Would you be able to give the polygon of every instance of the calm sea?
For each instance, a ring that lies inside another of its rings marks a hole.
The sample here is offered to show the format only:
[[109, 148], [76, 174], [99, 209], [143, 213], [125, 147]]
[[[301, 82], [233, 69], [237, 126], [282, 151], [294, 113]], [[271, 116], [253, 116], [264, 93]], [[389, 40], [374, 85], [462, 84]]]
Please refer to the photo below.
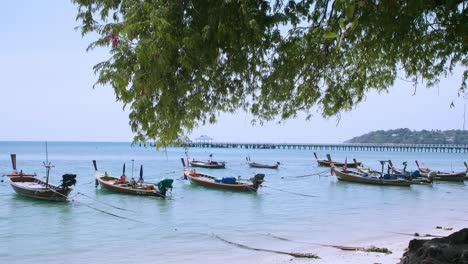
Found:
[[[271, 234], [295, 240], [319, 243], [344, 243], [348, 241], [386, 236], [394, 232], [414, 232], [439, 225], [444, 226], [467, 219], [468, 187], [462, 183], [436, 183], [432, 186], [390, 187], [372, 186], [341, 182], [329, 175], [329, 169], [317, 166], [312, 151], [298, 150], [193, 149], [189, 149], [189, 156], [206, 161], [211, 153], [214, 159], [228, 162], [225, 170], [203, 170], [213, 175], [249, 178], [259, 171], [266, 174], [265, 187], [259, 190], [258, 194], [229, 192], [194, 186], [181, 179], [182, 173], [180, 158], [185, 156], [183, 148], [170, 148], [165, 151], [131, 145], [127, 143], [110, 143], [48, 142], [49, 160], [55, 165], [51, 173], [51, 182], [59, 183], [62, 174], [70, 172], [78, 175], [78, 182], [71, 195], [76, 202], [64, 203], [42, 202], [22, 197], [16, 194], [5, 180], [0, 186], [0, 263], [123, 263], [196, 263], [201, 261], [215, 263], [245, 263], [248, 259], [265, 257], [271, 254], [240, 249], [216, 239], [215, 234], [229, 240], [253, 246], [281, 250], [293, 250], [301, 245], [278, 240], [265, 234]], [[134, 162], [133, 174], [137, 177], [140, 165], [143, 164], [145, 181], [156, 182], [166, 177], [175, 179], [172, 199], [167, 200], [119, 194], [94, 187], [93, 159], [97, 159], [99, 170], [119, 176], [125, 162], [128, 176], [132, 175], [132, 158]], [[466, 154], [444, 153], [367, 152], [330, 152], [335, 161], [356, 158], [368, 165], [379, 169], [378, 160], [392, 159], [396, 165], [408, 160], [410, 170], [414, 168], [415, 158], [434, 169], [464, 171], [463, 161], [468, 159]], [[10, 153], [17, 153], [17, 168], [44, 176], [45, 145], [41, 142], [0, 142], [0, 174], [11, 172]], [[250, 169], [244, 161], [247, 154], [256, 162], [271, 163], [280, 161], [282, 165], [278, 170]], [[119, 210], [99, 202], [109, 203], [127, 210]], [[299, 177], [320, 172], [325, 172], [322, 176]], [[279, 190], [315, 196], [311, 197], [284, 192]], [[317, 151], [324, 159], [326, 151]], [[119, 218], [101, 211], [114, 214], [128, 219]]]

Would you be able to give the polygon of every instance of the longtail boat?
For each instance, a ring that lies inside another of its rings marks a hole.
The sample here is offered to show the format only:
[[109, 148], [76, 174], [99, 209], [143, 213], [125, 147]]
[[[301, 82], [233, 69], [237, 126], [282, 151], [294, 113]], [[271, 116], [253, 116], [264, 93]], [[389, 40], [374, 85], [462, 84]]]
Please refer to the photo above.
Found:
[[350, 163], [333, 161], [331, 158], [330, 154], [327, 154], [327, 160], [320, 160], [315, 152], [314, 151], [314, 155], [319, 166], [332, 167], [332, 163], [334, 167], [344, 167], [346, 163], [348, 169], [349, 168], [356, 168], [356, 165], [361, 165], [361, 162]]
[[225, 168], [225, 163], [227, 162], [221, 162], [212, 160], [213, 153], [208, 156], [210, 157], [208, 161], [206, 162], [201, 161], [189, 158], [186, 151], [185, 155], [186, 153], [188, 164], [192, 167], [197, 167], [215, 169], [220, 169]]
[[280, 162], [276, 162], [276, 164], [271, 165], [258, 163], [256, 162], [252, 162], [250, 159], [250, 157], [247, 157], [246, 159], [249, 166], [253, 168], [261, 168], [274, 169], [278, 169], [278, 167], [280, 164]]
[[125, 169], [125, 165], [124, 163], [122, 176], [119, 178], [113, 177], [109, 175], [105, 172], [103, 173], [99, 171], [97, 167], [96, 160], [93, 160], [93, 163], [95, 171], [95, 179], [96, 187], [100, 185], [101, 187], [112, 191], [129, 194], [151, 196], [165, 198], [167, 193], [168, 189], [172, 189], [173, 179], [164, 179], [156, 184], [144, 182], [143, 177], [143, 167], [141, 164], [140, 171], [140, 177], [138, 181], [134, 180], [128, 181], [126, 180]]
[[[361, 183], [378, 185], [401, 186], [411, 186], [412, 182], [404, 179], [398, 178], [395, 179], [391, 178], [387, 178], [380, 176], [375, 176], [364, 173], [349, 170], [342, 168], [332, 166], [332, 174], [336, 174], [334, 175], [340, 180]], [[381, 161], [382, 165], [382, 171], [385, 161]], [[383, 175], [383, 172], [380, 174]]]
[[184, 176], [189, 179], [192, 184], [208, 187], [214, 188], [234, 191], [251, 192], [257, 192], [258, 188], [260, 187], [264, 180], [264, 174], [256, 174], [253, 179], [249, 182], [239, 180], [234, 177], [216, 177], [212, 176], [202, 173], [198, 172], [194, 169], [188, 168], [184, 168]]
[[[50, 169], [53, 167], [48, 160], [47, 147], [46, 143], [46, 161], [44, 165], [46, 169], [46, 182], [40, 179], [35, 177], [36, 175], [17, 173], [13, 173], [8, 176], [10, 184], [17, 194], [27, 197], [43, 200], [52, 201], [68, 201], [68, 195], [73, 190], [69, 187], [76, 184], [76, 174], [64, 174], [62, 177], [62, 184], [58, 186], [49, 183], [49, 179]], [[12, 155], [13, 171], [16, 171], [16, 155]]]
[[207, 162], [200, 161], [192, 159], [188, 159], [190, 166], [195, 167], [207, 168], [214, 169], [218, 169], [225, 168], [225, 162], [219, 162], [210, 160]]
[[15, 176], [9, 177], [10, 183], [15, 192], [23, 196], [38, 199], [50, 201], [67, 201], [69, 193], [73, 190], [68, 187], [76, 183], [76, 174], [63, 174], [63, 181], [62, 185], [58, 186], [45, 182], [35, 177], [29, 176]]
[[430, 177], [435, 180], [442, 181], [464, 181], [466, 176], [466, 172], [444, 172], [440, 171], [432, 170], [428, 168], [421, 168], [417, 160], [415, 162], [420, 172], [421, 176], [428, 177]]
[[[401, 170], [394, 168], [391, 160], [388, 160], [388, 168], [387, 173], [383, 174], [382, 173], [372, 169], [369, 167], [357, 166], [357, 169], [359, 172], [367, 174], [369, 176], [381, 177], [382, 174], [384, 179], [402, 179], [410, 181], [414, 184], [424, 184], [422, 185], [432, 184], [433, 181], [432, 178], [420, 176], [419, 171], [409, 172], [406, 171], [406, 162], [404, 162], [404, 169]], [[384, 160], [380, 162], [385, 162]]]

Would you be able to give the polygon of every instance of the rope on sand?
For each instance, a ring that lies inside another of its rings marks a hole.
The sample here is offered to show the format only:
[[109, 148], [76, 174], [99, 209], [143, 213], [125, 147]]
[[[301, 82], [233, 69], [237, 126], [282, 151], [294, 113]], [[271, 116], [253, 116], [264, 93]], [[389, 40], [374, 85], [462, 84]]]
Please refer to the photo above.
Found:
[[[317, 245], [327, 247], [331, 247], [347, 251], [355, 251], [374, 252], [378, 253], [393, 254], [391, 253], [393, 252], [386, 248], [380, 248], [373, 246], [367, 248], [363, 247], [344, 246], [338, 245], [324, 244], [316, 243], [307, 243], [309, 244]], [[269, 233], [265, 235], [284, 241], [297, 242], [286, 238], [285, 238], [273, 235]], [[301, 243], [306, 243], [308, 242], [298, 242]]]
[[238, 247], [251, 250], [258, 251], [268, 252], [280, 254], [289, 255], [298, 258], [311, 258], [318, 259], [321, 258], [314, 254], [308, 253], [301, 253], [289, 252], [279, 251], [267, 249], [256, 248], [248, 246], [233, 242], [227, 240], [222, 238], [217, 235], [213, 235], [216, 236], [214, 237], [226, 243], [237, 246]]
[[417, 237], [430, 237], [439, 238], [444, 237], [444, 236], [428, 234], [421, 234], [416, 232], [414, 233], [407, 233], [393, 232], [389, 232], [391, 233], [403, 235], [405, 235]]

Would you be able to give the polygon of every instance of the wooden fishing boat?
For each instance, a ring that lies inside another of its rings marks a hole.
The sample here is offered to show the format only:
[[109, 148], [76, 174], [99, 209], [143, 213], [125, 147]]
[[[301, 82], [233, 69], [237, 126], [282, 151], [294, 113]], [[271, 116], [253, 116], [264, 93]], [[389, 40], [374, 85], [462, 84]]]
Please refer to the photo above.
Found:
[[[392, 164], [391, 160], [388, 160], [389, 165], [388, 168], [387, 173], [379, 172], [370, 168], [370, 167], [357, 166], [357, 170], [362, 173], [367, 174], [367, 176], [371, 176], [380, 177], [383, 175], [383, 179], [402, 179], [410, 181], [414, 184], [421, 184], [423, 185], [432, 184], [433, 180], [427, 177], [421, 177], [418, 171], [411, 173], [405, 171], [406, 165], [403, 170], [394, 170], [393, 164]], [[381, 161], [384, 165], [386, 161]]]
[[13, 176], [9, 177], [10, 183], [15, 192], [23, 196], [42, 200], [53, 201], [67, 201], [68, 196], [72, 189], [68, 187], [76, 183], [76, 175], [72, 174], [63, 174], [63, 181], [62, 185], [58, 186], [53, 185], [43, 181], [35, 177], [31, 176]]
[[278, 161], [277, 163], [273, 165], [263, 164], [254, 162], [250, 162], [248, 163], [250, 167], [255, 168], [261, 168], [274, 169], [278, 169], [278, 168], [280, 164]]
[[190, 166], [195, 167], [207, 168], [214, 169], [218, 169], [225, 168], [225, 162], [221, 162], [210, 160], [207, 162], [200, 161], [192, 159], [188, 159]]
[[150, 183], [144, 182], [143, 177], [143, 166], [140, 167], [140, 178], [137, 183], [135, 180], [131, 181], [127, 181], [125, 174], [125, 166], [124, 164], [123, 173], [120, 178], [113, 177], [107, 174], [107, 172], [103, 173], [99, 171], [97, 167], [96, 160], [93, 160], [93, 163], [95, 171], [95, 175], [96, 187], [101, 184], [101, 187], [112, 191], [129, 194], [151, 196], [165, 198], [167, 193], [168, 189], [172, 189], [173, 179], [166, 179], [162, 180], [157, 184]]
[[333, 161], [331, 158], [330, 154], [327, 154], [327, 160], [320, 160], [315, 152], [314, 151], [314, 155], [319, 166], [332, 167], [332, 163], [334, 167], [344, 167], [346, 163], [348, 169], [349, 168], [356, 168], [356, 165], [361, 165], [361, 162], [351, 163], [341, 162]]
[[[402, 179], [410, 181], [414, 184], [421, 184], [425, 185], [428, 184], [432, 184], [432, 179], [427, 177], [414, 177], [410, 174], [409, 173], [405, 174], [389, 173], [385, 174], [384, 174], [383, 178], [386, 179]], [[375, 177], [381, 177], [381, 173], [371, 169], [368, 167], [359, 167], [358, 170], [360, 172], [364, 175]]]
[[280, 162], [276, 162], [276, 164], [272, 165], [267, 164], [263, 164], [251, 161], [250, 157], [246, 157], [247, 162], [250, 167], [255, 168], [261, 168], [274, 169], [278, 169], [278, 167], [280, 164]]
[[[51, 201], [67, 201], [69, 193], [72, 191], [71, 186], [76, 184], [76, 174], [64, 174], [62, 177], [62, 184], [58, 186], [49, 183], [49, 177], [50, 169], [53, 167], [46, 156], [46, 161], [44, 164], [46, 168], [46, 181], [36, 178], [35, 175], [29, 175], [21, 173], [13, 173], [8, 176], [10, 184], [17, 194], [36, 199]], [[16, 172], [16, 155], [12, 155], [13, 172]], [[46, 146], [46, 154], [47, 156], [47, 144]]]
[[189, 168], [184, 168], [184, 175], [186, 179], [189, 179], [192, 184], [208, 187], [226, 190], [246, 192], [257, 192], [258, 188], [260, 187], [264, 180], [264, 174], [256, 174], [251, 182], [240, 181], [233, 177], [229, 177], [219, 178], [198, 172], [193, 169]]
[[348, 170], [341, 168], [336, 167], [332, 167], [332, 170], [339, 180], [354, 182], [361, 183], [378, 185], [401, 186], [409, 186], [413, 183], [407, 180], [401, 179], [384, 179], [383, 177], [371, 176], [366, 174]]
[[31, 173], [27, 173], [23, 172], [23, 170], [18, 171], [16, 165], [16, 154], [11, 154], [10, 157], [11, 155], [12, 168], [13, 168], [11, 173], [4, 175], [8, 177], [15, 176], [28, 176], [33, 177], [37, 176], [36, 173], [32, 174]]
[[432, 178], [433, 180], [444, 181], [464, 181], [466, 176], [466, 172], [444, 172], [440, 171], [432, 170], [428, 168], [421, 168], [417, 160], [415, 162], [420, 172], [421, 176], [428, 177]]

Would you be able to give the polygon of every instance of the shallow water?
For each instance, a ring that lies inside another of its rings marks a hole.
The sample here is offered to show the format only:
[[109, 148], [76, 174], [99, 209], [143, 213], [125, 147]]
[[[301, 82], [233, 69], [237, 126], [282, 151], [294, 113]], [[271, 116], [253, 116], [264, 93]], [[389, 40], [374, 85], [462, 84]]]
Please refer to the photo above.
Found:
[[[52, 170], [51, 182], [58, 183], [65, 172], [76, 173], [78, 182], [71, 195], [75, 202], [61, 203], [38, 201], [18, 196], [6, 181], [0, 184], [0, 263], [7, 263], [76, 263], [105, 261], [111, 263], [181, 263], [210, 262], [245, 263], [249, 258], [267, 256], [268, 253], [253, 252], [237, 248], [216, 239], [215, 234], [230, 240], [253, 246], [284, 250], [292, 250], [302, 245], [276, 239], [265, 234], [271, 234], [295, 240], [319, 243], [337, 243], [388, 235], [392, 232], [414, 232], [439, 225], [445, 226], [468, 219], [465, 203], [468, 198], [467, 186], [463, 183], [436, 183], [432, 186], [415, 185], [410, 187], [371, 186], [337, 181], [335, 177], [329, 176], [329, 168], [317, 167], [312, 151], [298, 150], [193, 149], [189, 151], [191, 157], [203, 160], [213, 153], [213, 159], [228, 162], [225, 170], [200, 170], [213, 175], [249, 178], [259, 171], [266, 174], [265, 187], [259, 190], [258, 194], [223, 191], [194, 186], [180, 179], [182, 175], [181, 157], [185, 157], [183, 148], [173, 148], [158, 152], [154, 148], [134, 147], [126, 143], [110, 143], [48, 142], [49, 159], [55, 166]], [[144, 165], [145, 181], [156, 182], [165, 177], [175, 178], [171, 201], [152, 198], [120, 194], [94, 188], [93, 158], [97, 160], [99, 169], [119, 177], [125, 161], [128, 177], [132, 175], [132, 159], [135, 159], [133, 174], [137, 178], [140, 164]], [[408, 161], [410, 169], [414, 169], [415, 158], [434, 169], [464, 171], [463, 159], [467, 160], [467, 154], [445, 153], [357, 152], [331, 151], [334, 160], [350, 160], [354, 157], [372, 167], [379, 168], [378, 160], [392, 159], [397, 166], [403, 161]], [[45, 145], [40, 142], [0, 142], [0, 174], [11, 172], [10, 153], [17, 153], [17, 167], [27, 172], [37, 172], [40, 177], [46, 174], [42, 162], [45, 158]], [[250, 169], [244, 161], [248, 154], [254, 161], [268, 163], [281, 162], [280, 170]], [[123, 211], [95, 201], [94, 199], [127, 209]], [[127, 218], [119, 218], [93, 209], [89, 206]], [[315, 196], [309, 197], [283, 192], [278, 189]], [[323, 176], [298, 177], [323, 171]], [[317, 153], [325, 159], [326, 151]]]

